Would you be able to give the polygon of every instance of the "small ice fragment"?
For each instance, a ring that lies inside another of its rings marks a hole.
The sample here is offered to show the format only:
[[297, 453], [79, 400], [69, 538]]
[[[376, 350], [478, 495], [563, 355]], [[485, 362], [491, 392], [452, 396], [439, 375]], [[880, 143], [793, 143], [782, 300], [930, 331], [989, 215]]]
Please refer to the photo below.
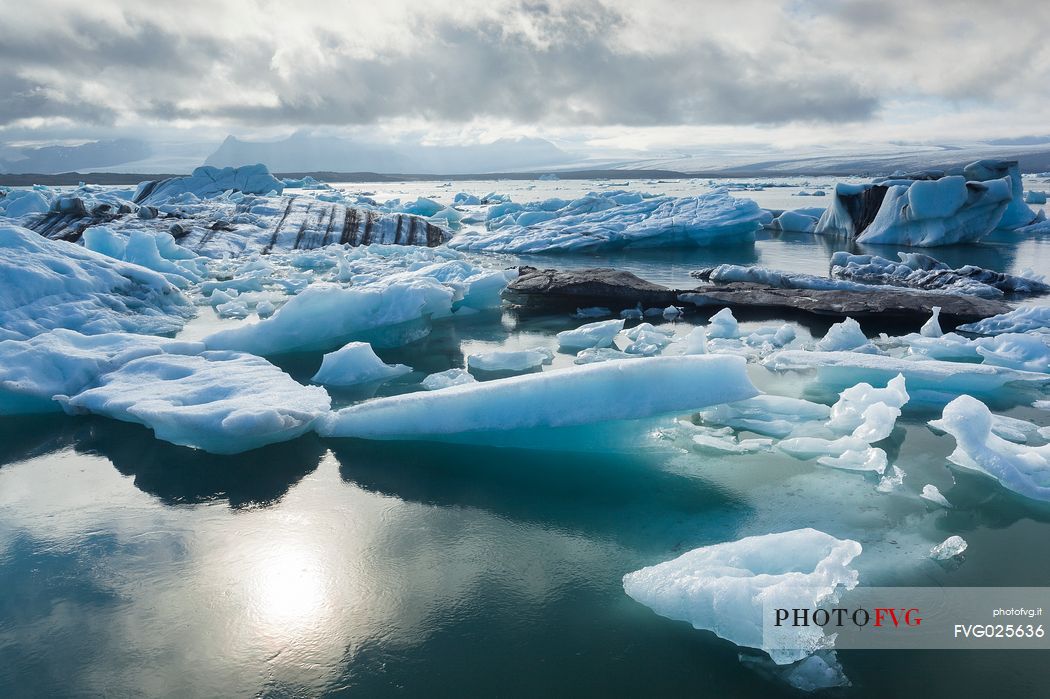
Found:
[[933, 547], [930, 551], [929, 556], [935, 560], [947, 560], [960, 555], [968, 548], [967, 542], [960, 536], [954, 535], [949, 537], [943, 542]]
[[880, 492], [886, 493], [891, 492], [897, 489], [902, 485], [905, 472], [896, 466], [891, 466], [891, 472], [887, 473], [881, 478], [879, 483], [876, 488]]
[[941, 307], [935, 305], [932, 309], [932, 317], [920, 328], [920, 336], [931, 338], [938, 338], [943, 336], [943, 332], [939, 324], [939, 316]]
[[549, 349], [542, 347], [536, 347], [531, 349], [517, 350], [496, 351], [472, 354], [467, 357], [467, 368], [483, 371], [526, 371], [536, 369], [553, 361], [554, 354]]
[[723, 338], [730, 339], [739, 337], [739, 327], [737, 321], [729, 308], [723, 308], [711, 317], [707, 331], [708, 338]]
[[335, 352], [328, 353], [323, 356], [321, 366], [311, 380], [315, 383], [331, 386], [348, 386], [375, 381], [388, 380], [411, 372], [411, 368], [405, 365], [388, 365], [379, 358], [368, 343], [360, 342], [351, 342]]
[[476, 382], [476, 379], [467, 370], [460, 368], [453, 368], [448, 370], [428, 375], [421, 383], [424, 389], [429, 390], [438, 390], [453, 386], [467, 384]]
[[604, 348], [611, 347], [616, 336], [624, 328], [624, 319], [601, 321], [585, 324], [573, 330], [564, 331], [557, 334], [560, 348], [566, 350], [577, 350], [591, 348]]
[[941, 493], [937, 487], [931, 484], [926, 484], [923, 487], [920, 497], [948, 509], [953, 507]]

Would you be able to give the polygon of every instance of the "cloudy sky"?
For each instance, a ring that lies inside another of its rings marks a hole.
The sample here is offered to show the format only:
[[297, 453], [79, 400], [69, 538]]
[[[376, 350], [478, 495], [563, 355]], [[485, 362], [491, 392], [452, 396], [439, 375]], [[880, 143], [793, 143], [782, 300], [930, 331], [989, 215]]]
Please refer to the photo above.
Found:
[[6, 3], [0, 23], [0, 142], [27, 144], [126, 136], [192, 141], [220, 139], [229, 132], [244, 137], [277, 137], [302, 128], [440, 143], [488, 141], [501, 136], [532, 135], [597, 147], [660, 148], [676, 145], [771, 143], [787, 146], [860, 141], [965, 141], [1050, 133], [1050, 4], [1029, 1], [794, 0], [695, 2], [652, 0], [389, 0], [361, 2], [234, 0], [147, 2], [136, 0], [35, 0]]

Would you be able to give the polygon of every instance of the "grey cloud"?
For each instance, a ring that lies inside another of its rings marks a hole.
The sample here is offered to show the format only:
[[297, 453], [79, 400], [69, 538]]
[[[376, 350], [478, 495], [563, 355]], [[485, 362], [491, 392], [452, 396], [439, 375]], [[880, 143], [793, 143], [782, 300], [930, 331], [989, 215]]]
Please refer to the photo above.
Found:
[[[270, 61], [283, 42], [279, 35], [241, 43], [216, 35], [199, 35], [146, 20], [126, 17], [130, 30], [116, 31], [104, 21], [84, 16], [66, 18], [63, 36], [44, 26], [41, 35], [10, 36], [0, 27], [0, 58], [17, 69], [48, 67], [61, 71], [67, 81], [60, 85], [34, 84], [7, 76], [17, 83], [0, 101], [0, 125], [28, 116], [65, 116], [95, 123], [119, 116], [160, 120], [207, 118], [247, 125], [369, 124], [401, 116], [456, 122], [493, 118], [558, 126], [722, 124], [778, 124], [795, 121], [841, 122], [869, 118], [880, 103], [845, 71], [828, 67], [817, 73], [795, 71], [792, 64], [779, 64], [763, 51], [745, 52], [719, 42], [717, 33], [706, 32], [681, 50], [663, 53], [611, 45], [608, 37], [627, 20], [616, 8], [595, 2], [558, 6], [532, 2], [509, 7], [507, 16], [525, 16], [535, 29], [541, 44], [505, 30], [501, 22], [443, 15], [404, 27], [400, 44], [369, 58], [353, 57], [354, 27], [317, 30], [312, 39], [330, 60], [319, 66], [307, 61], [287, 79], [271, 69]], [[210, 92], [211, 80], [220, 69], [240, 84], [275, 95], [275, 105], [240, 104]], [[105, 95], [78, 93], [76, 80], [99, 81], [115, 94], [136, 96], [130, 114], [121, 113]], [[186, 107], [188, 97], [207, 106]]]

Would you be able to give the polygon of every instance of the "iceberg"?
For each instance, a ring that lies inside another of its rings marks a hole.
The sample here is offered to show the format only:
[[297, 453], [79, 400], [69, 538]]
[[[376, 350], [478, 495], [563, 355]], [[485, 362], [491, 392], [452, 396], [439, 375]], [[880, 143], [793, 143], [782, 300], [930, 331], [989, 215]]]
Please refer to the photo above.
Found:
[[700, 411], [699, 416], [704, 424], [722, 425], [759, 434], [781, 438], [787, 436], [802, 422], [825, 421], [830, 415], [831, 409], [825, 405], [801, 399], [763, 394], [742, 401], [720, 404]]
[[280, 194], [284, 188], [284, 183], [271, 175], [266, 166], [261, 164], [238, 167], [219, 168], [208, 166], [202, 166], [194, 169], [191, 175], [144, 182], [140, 184], [133, 198], [134, 203], [144, 205], [164, 203], [168, 200], [190, 194], [199, 199], [215, 197], [229, 191], [262, 195], [271, 193]]
[[1006, 333], [992, 337], [980, 338], [973, 343], [978, 354], [982, 357], [985, 364], [1006, 367], [1031, 372], [1050, 373], [1050, 334]]
[[1010, 183], [1011, 200], [997, 227], [1008, 230], [1013, 230], [1030, 224], [1038, 220], [1038, 215], [1025, 204], [1021, 174], [1018, 161], [986, 159], [968, 164], [964, 169], [964, 175], [968, 180], [984, 182], [1005, 179]]
[[49, 240], [25, 228], [14, 226], [0, 226], [0, 339], [24, 339], [52, 329], [65, 328], [91, 335], [110, 332], [131, 332], [160, 335], [177, 332], [196, 311], [189, 300], [162, 275], [138, 265], [120, 261], [67, 242]]
[[72, 330], [58, 329], [38, 334], [26, 340], [0, 340], [0, 415], [53, 412], [61, 412], [61, 406], [54, 400], [55, 396], [76, 394], [95, 382], [101, 376], [137, 358], [161, 353], [195, 354], [205, 349], [201, 343], [177, 341], [150, 336], [121, 333], [107, 333], [88, 336]]
[[570, 252], [643, 247], [679, 247], [752, 244], [765, 212], [752, 200], [734, 198], [723, 189], [693, 197], [647, 196], [617, 191], [593, 193], [538, 216], [534, 215], [546, 204], [537, 203], [494, 219], [490, 217], [485, 231], [465, 231], [448, 242], [453, 249], [524, 254], [529, 253]]
[[485, 382], [462, 385], [428, 393], [413, 393], [369, 401], [329, 414], [316, 429], [324, 436], [375, 439], [423, 439], [482, 432], [503, 432], [525, 428], [545, 428], [644, 418], [748, 398], [758, 393], [747, 376], [745, 360], [737, 357], [707, 355], [603, 362]]
[[388, 365], [379, 358], [368, 343], [360, 342], [351, 342], [334, 352], [326, 354], [322, 357], [322, 365], [310, 381], [328, 386], [349, 386], [372, 382], [389, 380], [411, 372], [411, 368], [405, 365]]
[[[854, 436], [873, 442], [887, 438], [892, 430], [893, 424], [910, 397], [906, 390], [906, 380], [903, 374], [898, 374], [889, 381], [885, 388], [876, 388], [867, 383], [860, 383], [843, 391], [839, 399], [829, 410], [828, 427], [844, 433], [861, 429], [861, 433], [853, 432]], [[880, 420], [880, 413], [869, 413], [870, 409], [877, 405], [885, 406], [897, 411], [887, 429], [876, 427]]]
[[936, 292], [965, 294], [988, 298], [1001, 298], [1004, 293], [1017, 294], [1042, 294], [1050, 292], [1050, 286], [1038, 279], [1012, 275], [972, 265], [966, 265], [956, 269], [930, 256], [918, 253], [898, 252], [900, 263], [874, 255], [851, 254], [840, 250], [831, 256], [830, 275], [842, 281], [871, 285], [903, 287]]
[[948, 460], [962, 468], [991, 476], [1007, 489], [1036, 500], [1050, 501], [1050, 445], [1030, 446], [1015, 444], [993, 433], [993, 415], [984, 403], [968, 395], [961, 395], [944, 408], [942, 417], [929, 423], [932, 427], [954, 436], [957, 447]]
[[538, 347], [530, 349], [495, 351], [472, 354], [467, 357], [467, 366], [471, 369], [492, 372], [518, 372], [535, 370], [553, 361], [554, 353], [547, 348]]
[[834, 604], [842, 591], [853, 589], [858, 584], [858, 572], [848, 564], [863, 551], [858, 541], [839, 539], [818, 530], [808, 528], [780, 533], [748, 537], [736, 541], [698, 548], [672, 560], [629, 573], [623, 577], [624, 592], [661, 616], [690, 623], [695, 629], [708, 630], [736, 645], [764, 650], [775, 663], [782, 665], [795, 662], [831, 645], [834, 639], [825, 636], [820, 626], [763, 627], [766, 613], [773, 608], [813, 608]]
[[996, 335], [1006, 333], [1023, 333], [1033, 331], [1050, 333], [1050, 306], [1021, 306], [1013, 311], [983, 319], [983, 320], [959, 326], [958, 330], [975, 334], [986, 335]]
[[723, 308], [711, 317], [706, 332], [707, 338], [718, 339], [731, 339], [739, 337], [739, 329], [737, 321], [729, 308]]
[[857, 321], [847, 316], [844, 321], [834, 324], [816, 346], [816, 350], [825, 352], [836, 351], [847, 351], [875, 354], [881, 354], [880, 350], [868, 340]]
[[1020, 382], [1038, 385], [1047, 383], [1050, 379], [1045, 375], [982, 364], [978, 365], [934, 360], [915, 360], [851, 352], [814, 352], [798, 350], [783, 350], [767, 358], [764, 363], [770, 369], [777, 371], [817, 370], [818, 380], [831, 386], [849, 386], [861, 380], [887, 382], [899, 374], [904, 375], [911, 390], [925, 389], [946, 395], [968, 393], [987, 393], [1014, 382]]
[[624, 328], [624, 319], [587, 323], [573, 330], [558, 332], [557, 337], [560, 348], [566, 350], [578, 350], [590, 348], [607, 348], [612, 346], [616, 335]]
[[451, 290], [435, 282], [420, 279], [413, 282], [394, 282], [384, 287], [370, 288], [347, 288], [333, 284], [314, 284], [290, 300], [269, 318], [214, 333], [203, 340], [209, 349], [239, 350], [262, 356], [331, 349], [353, 339], [368, 340], [370, 332], [422, 319], [436, 312], [450, 313], [453, 295]]
[[422, 387], [427, 390], [438, 390], [464, 384], [474, 383], [477, 381], [467, 370], [459, 368], [453, 368], [448, 370], [428, 375], [421, 383]]
[[949, 537], [941, 543], [935, 546], [930, 550], [929, 557], [935, 560], [948, 560], [964, 553], [968, 546], [967, 542], [962, 537], [954, 535]]
[[69, 414], [93, 413], [150, 427], [158, 439], [219, 454], [232, 454], [295, 438], [310, 430], [317, 419], [330, 410], [330, 399], [324, 388], [303, 386], [262, 358], [235, 352], [206, 352], [196, 355], [162, 354], [135, 359], [100, 377], [98, 385], [71, 396], [56, 397]]

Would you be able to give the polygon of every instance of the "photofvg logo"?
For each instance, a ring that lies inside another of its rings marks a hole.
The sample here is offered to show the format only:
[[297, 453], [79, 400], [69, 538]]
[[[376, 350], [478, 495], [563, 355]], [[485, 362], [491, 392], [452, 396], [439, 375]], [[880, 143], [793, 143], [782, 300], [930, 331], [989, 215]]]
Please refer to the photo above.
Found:
[[841, 592], [837, 598], [821, 597], [812, 590], [791, 590], [763, 602], [763, 640], [764, 648], [797, 653], [819, 649], [1050, 649], [1050, 640], [1043, 625], [1043, 610], [1050, 607], [1050, 588], [858, 588]]
[[816, 626], [823, 628], [831, 627], [840, 628], [848, 624], [858, 627], [872, 626], [878, 628], [885, 626], [899, 627], [917, 627], [921, 625], [922, 621], [918, 607], [877, 607], [873, 609], [859, 608], [848, 609], [836, 607], [831, 609], [821, 608], [774, 608], [775, 617], [774, 626], [779, 627], [785, 626], [802, 627]]

